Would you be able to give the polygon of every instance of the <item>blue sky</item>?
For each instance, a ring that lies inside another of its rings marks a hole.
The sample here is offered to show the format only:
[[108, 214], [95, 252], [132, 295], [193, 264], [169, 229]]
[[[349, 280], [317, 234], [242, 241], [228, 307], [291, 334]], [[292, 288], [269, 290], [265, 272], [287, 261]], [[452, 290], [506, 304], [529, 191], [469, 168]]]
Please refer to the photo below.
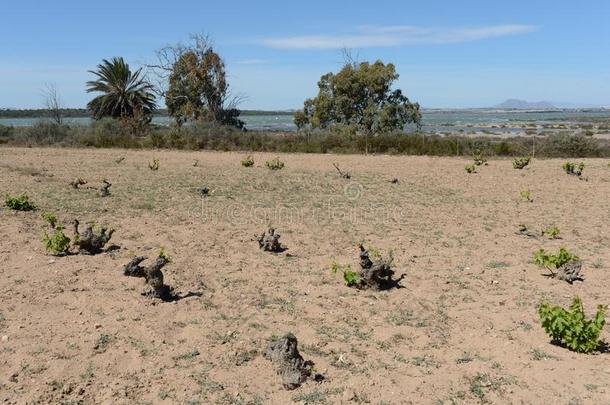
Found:
[[83, 107], [91, 96], [85, 92], [85, 82], [91, 78], [89, 72], [103, 59], [121, 55], [134, 67], [154, 60], [154, 50], [166, 44], [188, 39], [190, 32], [207, 32], [214, 40], [216, 50], [225, 58], [233, 92], [247, 97], [241, 108], [282, 109], [301, 107], [304, 99], [315, 95], [317, 81], [322, 74], [340, 68], [342, 47], [347, 46], [362, 60], [381, 59], [395, 64], [401, 76], [397, 85], [412, 99], [427, 107], [476, 107], [494, 105], [508, 98], [603, 105], [610, 105], [610, 2], [606, 0], [580, 2], [559, 0], [523, 1], [345, 1], [244, 1], [218, 2], [196, 1], [66, 1], [3, 0], [0, 11], [0, 108], [41, 107], [41, 91], [48, 83], [55, 84], [66, 106]]

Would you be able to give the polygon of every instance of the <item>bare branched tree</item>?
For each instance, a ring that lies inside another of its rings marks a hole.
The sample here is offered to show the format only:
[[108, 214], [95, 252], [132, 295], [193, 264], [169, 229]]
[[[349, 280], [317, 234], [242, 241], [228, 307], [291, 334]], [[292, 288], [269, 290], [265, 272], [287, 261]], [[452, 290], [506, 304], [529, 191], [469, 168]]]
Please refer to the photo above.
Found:
[[51, 120], [59, 125], [61, 125], [63, 121], [62, 107], [62, 103], [56, 87], [54, 84], [46, 84], [45, 88], [42, 92], [44, 99], [44, 105]]

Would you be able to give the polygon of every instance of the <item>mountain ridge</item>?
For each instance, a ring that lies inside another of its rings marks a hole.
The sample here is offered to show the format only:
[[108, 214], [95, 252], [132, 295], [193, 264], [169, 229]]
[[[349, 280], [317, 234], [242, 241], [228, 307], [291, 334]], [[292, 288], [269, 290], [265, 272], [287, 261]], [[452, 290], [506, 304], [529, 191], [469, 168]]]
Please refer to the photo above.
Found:
[[518, 109], [522, 110], [541, 109], [556, 109], [557, 107], [550, 102], [546, 101], [530, 102], [525, 100], [517, 99], [507, 99], [507, 100], [493, 107], [493, 108], [504, 109]]

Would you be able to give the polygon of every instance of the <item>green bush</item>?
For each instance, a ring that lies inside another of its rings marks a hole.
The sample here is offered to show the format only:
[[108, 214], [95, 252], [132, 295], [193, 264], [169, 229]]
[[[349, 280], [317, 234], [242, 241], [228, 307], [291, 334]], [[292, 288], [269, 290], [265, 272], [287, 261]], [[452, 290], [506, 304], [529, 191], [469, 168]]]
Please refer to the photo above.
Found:
[[167, 253], [166, 248], [163, 246], [161, 246], [159, 252], [158, 257], [165, 259], [168, 263], [170, 263], [172, 262], [171, 258]]
[[570, 175], [572, 175], [581, 176], [585, 166], [584, 162], [579, 163], [578, 165], [575, 163], [569, 161], [564, 163], [562, 167], [565, 172]]
[[278, 157], [275, 158], [267, 161], [266, 160], [265, 166], [271, 170], [279, 170], [283, 169], [285, 165], [284, 162], [280, 161]]
[[355, 285], [360, 282], [360, 277], [358, 273], [352, 270], [350, 264], [344, 265], [339, 264], [334, 260], [331, 265], [331, 272], [335, 275], [338, 271], [342, 271], [344, 281], [346, 286], [350, 287]]
[[541, 144], [537, 145], [538, 147], [537, 156], [556, 157], [583, 157], [587, 156], [592, 157], [599, 156], [602, 152], [600, 148], [600, 143], [596, 142], [593, 138], [580, 135], [560, 134], [550, 136]]
[[5, 143], [7, 143], [11, 138], [12, 140], [14, 128], [12, 126], [8, 126], [0, 125], [0, 144]]
[[550, 270], [554, 270], [559, 268], [565, 264], [570, 262], [579, 260], [579, 257], [571, 253], [565, 248], [561, 247], [557, 254], [547, 253], [544, 249], [540, 249], [534, 253], [534, 261], [538, 266], [546, 268]]
[[52, 235], [50, 235], [46, 232], [43, 233], [42, 240], [44, 246], [47, 251], [53, 255], [57, 256], [64, 255], [69, 251], [71, 239], [65, 235], [63, 231], [63, 227], [57, 226], [54, 230]]
[[605, 312], [608, 307], [601, 305], [598, 306], [596, 316], [592, 319], [586, 319], [582, 303], [579, 297], [575, 297], [568, 310], [562, 308], [558, 306], [553, 306], [547, 303], [542, 303], [538, 310], [542, 326], [554, 341], [559, 342], [571, 350], [581, 353], [589, 353], [599, 348], [602, 343], [599, 339], [600, 334], [605, 324]]
[[558, 239], [560, 234], [560, 229], [556, 226], [555, 225], [547, 227], [544, 231], [543, 229], [542, 234], [543, 236], [547, 236], [552, 239]]
[[248, 155], [248, 156], [241, 160], [241, 165], [245, 167], [252, 167], [254, 164], [254, 160], [252, 156], [250, 155]]
[[475, 149], [475, 150], [473, 153], [473, 159], [474, 163], [476, 166], [480, 166], [486, 164], [487, 164], [487, 159], [483, 157], [482, 151], [479, 149]]
[[471, 174], [472, 173], [476, 173], [476, 168], [475, 164], [468, 164], [464, 166], [467, 173]]
[[73, 127], [74, 134], [72, 141], [73, 144], [91, 147], [104, 148], [116, 147], [117, 148], [136, 148], [141, 146], [137, 138], [130, 133], [128, 129], [118, 120], [108, 117], [98, 120], [94, 120], [88, 127]]
[[7, 195], [5, 198], [5, 206], [11, 209], [19, 211], [32, 211], [36, 209], [35, 205], [30, 201], [28, 195], [25, 193], [23, 193], [18, 196], [13, 196]]
[[[130, 148], [177, 148], [181, 149], [289, 153], [364, 153], [367, 143], [364, 137], [359, 135], [349, 127], [332, 127], [328, 130], [312, 130], [295, 132], [245, 131], [208, 122], [187, 123], [181, 127], [148, 125], [142, 130], [134, 131], [130, 126], [110, 118], [105, 118], [85, 126], [74, 125], [66, 126], [45, 122], [33, 127], [0, 128], [0, 142], [22, 145], [49, 145]], [[443, 156], [472, 156], [478, 154], [482, 156], [523, 156], [531, 151], [532, 139], [527, 137], [514, 137], [507, 139], [498, 139], [487, 137], [472, 138], [467, 136], [447, 134], [443, 135], [414, 132], [397, 132], [368, 136], [368, 153]], [[610, 141], [572, 134], [549, 134], [536, 139], [536, 156], [573, 158], [594, 157], [610, 157]]]
[[42, 219], [46, 222], [53, 228], [55, 228], [58, 221], [58, 219], [56, 215], [51, 213], [45, 212], [44, 211], [41, 215]]
[[35, 144], [40, 145], [45, 145], [62, 144], [70, 137], [70, 128], [66, 125], [61, 125], [56, 123], [42, 120], [44, 121], [39, 121], [19, 134], [19, 140], [29, 145]]
[[515, 158], [512, 163], [514, 169], [522, 169], [529, 165], [531, 158], [529, 157], [524, 157], [520, 158]]
[[521, 199], [528, 202], [533, 202], [533, 199], [531, 198], [531, 194], [530, 190], [524, 190], [520, 192]]

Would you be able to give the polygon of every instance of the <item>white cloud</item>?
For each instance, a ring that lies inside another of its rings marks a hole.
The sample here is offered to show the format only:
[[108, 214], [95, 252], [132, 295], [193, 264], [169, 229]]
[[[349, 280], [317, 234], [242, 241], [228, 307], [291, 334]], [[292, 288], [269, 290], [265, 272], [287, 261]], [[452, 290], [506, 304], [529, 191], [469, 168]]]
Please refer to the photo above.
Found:
[[393, 26], [379, 27], [373, 26], [363, 27], [356, 33], [344, 35], [316, 35], [294, 36], [279, 38], [268, 38], [258, 41], [259, 44], [276, 49], [336, 49], [345, 48], [392, 47], [397, 46], [431, 44], [447, 44], [473, 41], [532, 32], [536, 30], [536, 26], [512, 24], [513, 25], [500, 25], [480, 27], [442, 28], [436, 28], [412, 26]]

